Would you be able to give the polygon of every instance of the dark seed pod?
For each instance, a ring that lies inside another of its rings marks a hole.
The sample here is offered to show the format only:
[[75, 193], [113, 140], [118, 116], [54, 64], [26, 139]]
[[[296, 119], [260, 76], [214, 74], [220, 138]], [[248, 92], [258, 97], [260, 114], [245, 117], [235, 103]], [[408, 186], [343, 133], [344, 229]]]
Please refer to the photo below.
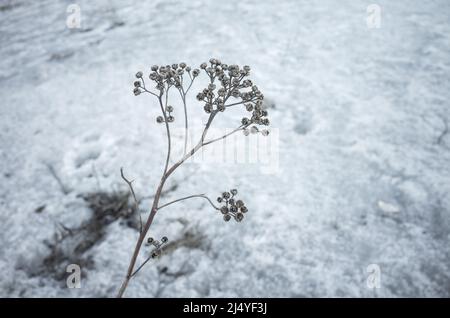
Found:
[[139, 72], [137, 72], [135, 76], [137, 77], [135, 78], [142, 78], [143, 74], [140, 70]]
[[222, 198], [220, 197], [218, 197], [217, 200], [220, 204], [222, 202]]
[[232, 217], [228, 214], [225, 214], [223, 217], [224, 221], [228, 222], [231, 218]]
[[220, 208], [221, 213], [226, 214], [229, 212], [228, 208], [225, 206], [224, 206]]
[[222, 198], [226, 199], [230, 198], [230, 193], [228, 192], [223, 192], [222, 194]]
[[164, 122], [164, 118], [162, 116], [158, 116], [156, 120], [158, 124], [159, 123], [163, 123]]
[[243, 220], [244, 216], [241, 212], [237, 212], [235, 216], [235, 220], [238, 222], [241, 222]]
[[151, 237], [150, 236], [147, 240], [147, 243], [152, 244], [152, 242], [155, 240]]
[[247, 207], [243, 206], [242, 207], [241, 206], [239, 210], [243, 213], [249, 212], [248, 211]]
[[168, 116], [167, 119], [168, 122], [173, 122], [174, 121], [174, 117], [172, 116]]
[[236, 202], [236, 206], [239, 207], [245, 206], [244, 205], [244, 204], [242, 200], [237, 200]]
[[134, 84], [135, 87], [140, 87], [141, 86], [141, 82], [139, 81], [135, 81]]
[[212, 109], [213, 108], [209, 105], [205, 105], [204, 107], [204, 111], [207, 113], [211, 113]]
[[161, 242], [164, 243], [168, 242], [168, 238], [165, 236], [161, 238]]

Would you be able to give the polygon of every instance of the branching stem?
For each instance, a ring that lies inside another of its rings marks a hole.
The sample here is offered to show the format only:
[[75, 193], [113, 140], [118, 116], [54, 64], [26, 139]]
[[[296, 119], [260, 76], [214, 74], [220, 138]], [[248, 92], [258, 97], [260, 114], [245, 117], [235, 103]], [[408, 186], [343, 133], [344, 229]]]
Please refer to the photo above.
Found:
[[196, 198], [197, 197], [206, 199], [214, 209], [219, 210], [219, 208], [213, 204], [213, 202], [204, 194], [200, 194], [196, 195], [192, 195], [174, 200], [161, 206], [157, 208], [159, 210], [172, 204], [178, 202], [192, 198]]

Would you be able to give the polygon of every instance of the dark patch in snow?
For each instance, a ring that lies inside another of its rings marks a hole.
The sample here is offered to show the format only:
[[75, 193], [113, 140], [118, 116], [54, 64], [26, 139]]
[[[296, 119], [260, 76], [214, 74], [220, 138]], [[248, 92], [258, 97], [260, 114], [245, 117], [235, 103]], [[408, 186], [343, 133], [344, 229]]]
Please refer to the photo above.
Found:
[[94, 265], [93, 257], [88, 253], [92, 248], [103, 240], [107, 232], [108, 225], [118, 220], [124, 224], [137, 230], [139, 229], [139, 222], [133, 206], [130, 201], [130, 196], [129, 192], [112, 193], [100, 192], [96, 192], [86, 194], [81, 196], [87, 203], [92, 212], [91, 217], [76, 228], [69, 228], [60, 223], [58, 231], [54, 235], [52, 240], [43, 242], [51, 250], [42, 260], [40, 266], [35, 270], [28, 271], [31, 276], [49, 276], [58, 281], [64, 281], [67, 274], [65, 270], [68, 264], [78, 264], [84, 269], [92, 269]]

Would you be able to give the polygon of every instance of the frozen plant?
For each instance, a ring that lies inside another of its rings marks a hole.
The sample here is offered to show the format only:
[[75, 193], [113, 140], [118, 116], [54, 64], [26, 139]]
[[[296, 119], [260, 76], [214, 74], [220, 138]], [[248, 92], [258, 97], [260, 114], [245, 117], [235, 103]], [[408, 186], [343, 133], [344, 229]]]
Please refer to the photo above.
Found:
[[[144, 224], [141, 222], [140, 233], [127, 272], [126, 276], [118, 293], [118, 297], [122, 297], [130, 281], [145, 264], [152, 258], [158, 257], [161, 253], [163, 245], [169, 240], [164, 236], [160, 242], [148, 237], [146, 242], [154, 248], [148, 258], [136, 268], [136, 262], [141, 249], [154, 218], [158, 211], [174, 203], [193, 198], [201, 198], [207, 200], [213, 208], [223, 215], [224, 222], [233, 219], [240, 223], [248, 210], [243, 201], [236, 198], [237, 193], [236, 189], [224, 192], [217, 199], [220, 207], [215, 205], [212, 200], [204, 194], [191, 195], [160, 205], [159, 201], [166, 181], [174, 171], [201, 148], [216, 141], [221, 140], [239, 131], [243, 131], [244, 135], [260, 133], [266, 137], [269, 132], [265, 129], [259, 129], [258, 126], [269, 126], [268, 112], [263, 107], [264, 96], [248, 77], [250, 73], [250, 66], [227, 65], [216, 59], [210, 59], [209, 63], [202, 63], [199, 69], [193, 69], [185, 63], [174, 64], [165, 66], [152, 65], [149, 77], [152, 85], [146, 86], [143, 72], [137, 72], [133, 91], [136, 96], [146, 93], [155, 97], [161, 110], [161, 115], [156, 118], [157, 123], [164, 124], [167, 137], [167, 153], [164, 168], [161, 179], [157, 188], [148, 218]], [[195, 79], [204, 73], [209, 78], [208, 85], [195, 96], [201, 104], [208, 118], [198, 143], [191, 149], [187, 150], [188, 130], [188, 114], [186, 102], [186, 96], [191, 89]], [[172, 144], [170, 131], [171, 125], [175, 120], [173, 103], [169, 99], [169, 93], [173, 89], [180, 97], [184, 115], [184, 150], [183, 155], [180, 159], [170, 166]], [[238, 119], [235, 129], [219, 138], [207, 139], [207, 133], [215, 117], [230, 107], [235, 107], [241, 105], [249, 114], [248, 116]], [[131, 183], [123, 174], [121, 169], [122, 177], [127, 183], [133, 196], [137, 212], [137, 201]]]

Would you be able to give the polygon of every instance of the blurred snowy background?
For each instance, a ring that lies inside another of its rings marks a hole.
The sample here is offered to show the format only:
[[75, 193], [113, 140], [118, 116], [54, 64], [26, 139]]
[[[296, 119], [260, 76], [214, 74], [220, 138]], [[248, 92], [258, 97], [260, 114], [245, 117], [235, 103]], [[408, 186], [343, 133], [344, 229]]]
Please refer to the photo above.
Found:
[[[166, 148], [164, 128], [154, 121], [160, 109], [152, 97], [132, 95], [133, 76], [139, 69], [148, 74], [150, 65], [183, 62], [196, 66], [214, 56], [227, 63], [252, 66], [252, 78], [270, 102], [269, 116], [274, 129], [279, 129], [278, 172], [265, 174], [257, 164], [188, 163], [169, 179], [163, 202], [191, 194], [205, 193], [214, 198], [225, 189], [238, 188], [250, 211], [243, 223], [226, 222], [202, 199], [176, 204], [158, 214], [149, 234], [156, 238], [168, 236], [173, 245], [159, 260], [150, 262], [130, 285], [126, 297], [363, 297], [450, 296], [450, 132], [450, 1], [377, 1], [378, 7], [367, 1], [260, 1], [155, 0], [151, 1], [79, 1], [81, 28], [70, 29], [66, 25], [70, 1], [0, 1], [0, 226], [0, 297], [114, 297], [124, 275], [137, 237], [135, 218], [126, 215], [120, 166], [134, 183], [142, 208], [147, 211], [162, 170]], [[66, 266], [73, 262], [82, 267], [81, 289], [66, 288]], [[200, 127], [205, 119], [197, 102], [190, 99], [194, 125]], [[191, 97], [204, 87], [196, 85]]]

